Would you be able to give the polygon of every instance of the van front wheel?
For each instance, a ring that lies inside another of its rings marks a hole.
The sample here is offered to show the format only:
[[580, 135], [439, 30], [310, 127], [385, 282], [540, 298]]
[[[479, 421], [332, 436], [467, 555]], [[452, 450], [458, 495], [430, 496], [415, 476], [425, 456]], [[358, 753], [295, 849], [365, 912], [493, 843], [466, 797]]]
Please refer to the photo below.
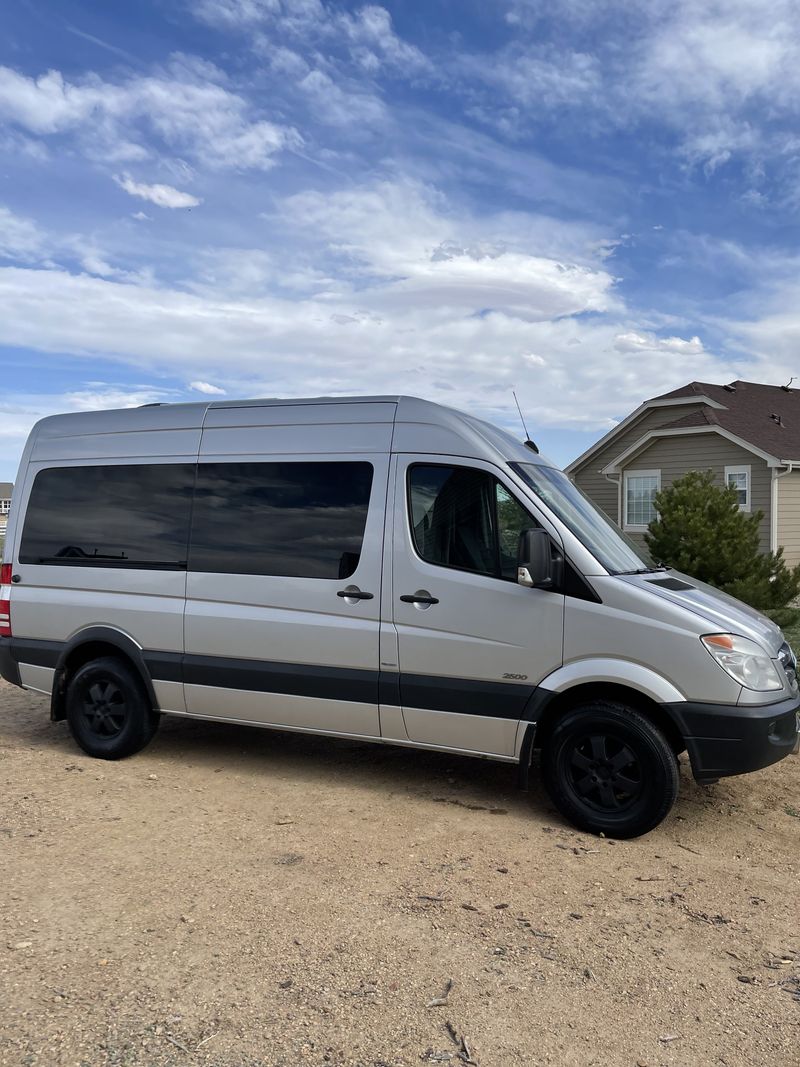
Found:
[[152, 709], [141, 679], [127, 663], [114, 657], [104, 657], [88, 662], [78, 669], [67, 687], [66, 716], [71, 734], [79, 746], [90, 756], [111, 760], [123, 758], [136, 753], [147, 745], [157, 730], [160, 715]]
[[543, 775], [548, 792], [561, 813], [581, 830], [617, 838], [632, 838], [646, 833], [660, 823], [670, 811], [678, 794], [679, 775], [677, 758], [665, 736], [644, 716], [632, 708], [609, 701], [598, 701], [569, 710], [556, 723], [542, 753]]

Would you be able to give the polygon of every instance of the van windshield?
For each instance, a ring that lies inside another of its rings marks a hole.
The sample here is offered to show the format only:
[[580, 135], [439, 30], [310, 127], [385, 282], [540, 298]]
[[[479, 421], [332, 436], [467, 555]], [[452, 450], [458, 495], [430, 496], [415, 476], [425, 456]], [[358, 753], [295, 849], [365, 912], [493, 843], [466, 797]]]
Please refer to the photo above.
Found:
[[525, 481], [535, 493], [596, 558], [610, 574], [643, 573], [664, 568], [656, 567], [646, 549], [637, 545], [629, 538], [601, 511], [584, 494], [562, 471], [547, 466], [515, 462], [510, 465]]

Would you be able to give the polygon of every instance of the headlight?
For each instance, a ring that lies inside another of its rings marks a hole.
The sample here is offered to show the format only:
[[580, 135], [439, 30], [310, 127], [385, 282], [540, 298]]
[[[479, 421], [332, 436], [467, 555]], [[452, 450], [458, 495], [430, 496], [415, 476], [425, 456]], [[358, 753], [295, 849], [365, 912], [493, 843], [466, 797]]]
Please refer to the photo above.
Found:
[[783, 689], [783, 684], [772, 660], [763, 648], [751, 640], [733, 634], [712, 634], [701, 638], [704, 646], [721, 667], [737, 682], [748, 689], [761, 692]]

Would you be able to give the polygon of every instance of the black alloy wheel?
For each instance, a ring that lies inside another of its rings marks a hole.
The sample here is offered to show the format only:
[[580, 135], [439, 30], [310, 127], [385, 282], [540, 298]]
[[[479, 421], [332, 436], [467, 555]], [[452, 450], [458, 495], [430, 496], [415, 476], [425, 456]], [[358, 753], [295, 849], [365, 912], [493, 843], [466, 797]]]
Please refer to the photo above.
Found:
[[585, 802], [601, 811], [623, 810], [635, 804], [643, 789], [642, 766], [637, 754], [625, 740], [608, 732], [599, 732], [595, 730], [582, 737], [578, 735], [572, 743], [567, 772], [571, 787]]
[[100, 738], [115, 738], [122, 732], [128, 714], [128, 710], [124, 693], [114, 681], [101, 679], [93, 683], [83, 695], [81, 711], [84, 719], [86, 728]]
[[109, 656], [90, 661], [78, 668], [67, 684], [66, 716], [70, 731], [77, 744], [89, 755], [110, 760], [123, 758], [139, 751], [149, 743], [157, 729], [160, 716], [153, 708], [141, 678], [125, 659]]
[[557, 720], [545, 743], [542, 754], [542, 770], [547, 789], [560, 812], [579, 829], [618, 838], [629, 838], [642, 835], [657, 826], [670, 811], [678, 794], [679, 774], [677, 757], [663, 733], [637, 709], [610, 701], [599, 700], [568, 710]]

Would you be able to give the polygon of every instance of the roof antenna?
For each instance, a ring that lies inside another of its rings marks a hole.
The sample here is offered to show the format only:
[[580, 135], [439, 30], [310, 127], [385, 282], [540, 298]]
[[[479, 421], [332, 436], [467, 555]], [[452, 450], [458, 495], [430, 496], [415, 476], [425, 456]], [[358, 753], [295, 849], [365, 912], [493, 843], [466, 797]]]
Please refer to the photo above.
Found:
[[512, 389], [512, 394], [514, 398], [522, 424], [525, 436], [525, 446], [530, 448], [537, 454], [540, 452], [536, 444], [530, 439], [522, 412], [515, 390]]
[[792, 382], [796, 380], [796, 376], [792, 376], [787, 384], [780, 387], [783, 391], [789, 392]]

